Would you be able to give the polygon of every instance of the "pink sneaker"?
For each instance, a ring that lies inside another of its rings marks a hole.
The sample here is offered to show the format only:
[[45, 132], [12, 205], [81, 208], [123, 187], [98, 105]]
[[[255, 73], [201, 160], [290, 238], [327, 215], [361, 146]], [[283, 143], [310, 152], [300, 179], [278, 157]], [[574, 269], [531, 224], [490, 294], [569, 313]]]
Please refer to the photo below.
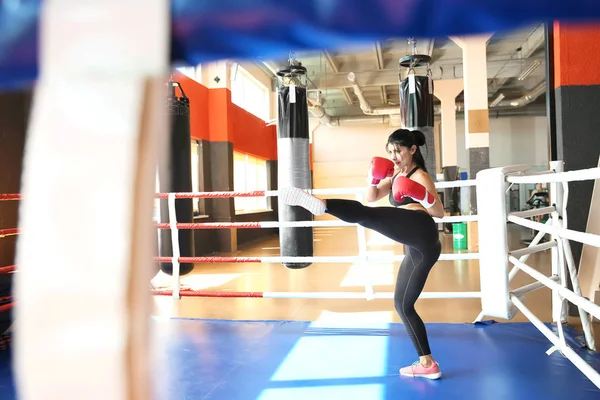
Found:
[[410, 366], [408, 366], [400, 369], [400, 374], [404, 376], [413, 377], [421, 377], [429, 379], [439, 379], [442, 375], [441, 371], [437, 362], [435, 362], [429, 367], [425, 367], [421, 365], [419, 361], [417, 361]]

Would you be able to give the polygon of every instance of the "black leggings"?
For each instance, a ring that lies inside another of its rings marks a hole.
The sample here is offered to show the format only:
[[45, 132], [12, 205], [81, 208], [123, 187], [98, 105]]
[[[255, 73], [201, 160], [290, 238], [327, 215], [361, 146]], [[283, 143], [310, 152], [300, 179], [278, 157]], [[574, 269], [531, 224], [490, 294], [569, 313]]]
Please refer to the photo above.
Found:
[[397, 278], [394, 296], [394, 302], [395, 308], [403, 322], [419, 356], [423, 356], [431, 354], [425, 326], [422, 320], [415, 310], [414, 305], [423, 289], [429, 273], [441, 253], [441, 245], [436, 224], [433, 219], [427, 212], [420, 210], [412, 210], [390, 207], [368, 207], [355, 200], [331, 199], [326, 199], [326, 212], [346, 222], [359, 224], [367, 228], [375, 231], [395, 241], [405, 245], [405, 257], [401, 264]]

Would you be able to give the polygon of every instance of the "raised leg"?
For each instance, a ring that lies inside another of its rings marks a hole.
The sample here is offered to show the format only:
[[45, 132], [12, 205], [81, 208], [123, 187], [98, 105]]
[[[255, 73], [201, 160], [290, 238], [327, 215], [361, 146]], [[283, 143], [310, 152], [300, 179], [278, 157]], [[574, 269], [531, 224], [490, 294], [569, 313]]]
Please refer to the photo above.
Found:
[[430, 215], [424, 211], [420, 211], [389, 207], [372, 207], [366, 206], [355, 200], [337, 199], [321, 200], [300, 189], [294, 188], [287, 188], [282, 191], [283, 200], [289, 205], [301, 206], [316, 215], [327, 213], [349, 223], [355, 223], [377, 232], [399, 243], [420, 249], [434, 245], [439, 242], [439, 236], [436, 225]]

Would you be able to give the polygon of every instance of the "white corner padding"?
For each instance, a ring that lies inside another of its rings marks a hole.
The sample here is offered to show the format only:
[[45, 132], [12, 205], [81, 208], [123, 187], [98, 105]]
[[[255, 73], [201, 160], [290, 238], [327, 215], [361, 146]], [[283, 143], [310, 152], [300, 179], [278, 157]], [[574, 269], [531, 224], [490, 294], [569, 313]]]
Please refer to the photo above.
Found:
[[529, 168], [524, 166], [493, 168], [480, 171], [476, 174], [479, 247], [480, 283], [482, 310], [482, 314], [486, 316], [507, 319], [512, 319], [515, 314], [515, 309], [510, 299], [509, 290], [509, 272], [508, 257], [506, 197], [505, 192], [509, 185], [506, 181], [506, 174], [522, 171]]

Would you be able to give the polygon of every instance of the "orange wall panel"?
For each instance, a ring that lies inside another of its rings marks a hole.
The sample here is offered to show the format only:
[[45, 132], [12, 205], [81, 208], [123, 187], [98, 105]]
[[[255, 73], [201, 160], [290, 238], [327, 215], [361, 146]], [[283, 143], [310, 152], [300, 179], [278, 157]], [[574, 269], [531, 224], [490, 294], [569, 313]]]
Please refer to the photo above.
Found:
[[584, 24], [568, 24], [555, 22], [554, 27], [554, 48], [555, 88], [563, 86], [579, 86], [600, 85], [600, 41], [600, 24], [596, 23]]
[[231, 95], [229, 89], [223, 88], [216, 89], [210, 89], [208, 94], [209, 129], [210, 135], [209, 140], [213, 142], [233, 142], [233, 122]]
[[[209, 128], [208, 97], [209, 90], [204, 86], [197, 82], [180, 73], [173, 73], [173, 81], [179, 82], [185, 94], [190, 99], [190, 120], [191, 138], [197, 140], [209, 140]], [[180, 95], [178, 88], [176, 91], [176, 95]]]
[[233, 144], [234, 150], [243, 153], [267, 160], [277, 160], [277, 134], [275, 125], [267, 126], [266, 122], [234, 104], [232, 104], [233, 130]]
[[180, 73], [176, 71], [173, 75], [173, 80], [179, 82], [190, 101], [190, 111], [191, 139], [215, 142], [232, 142], [235, 151], [247, 154], [267, 160], [277, 160], [277, 134], [275, 125], [267, 126], [266, 122], [232, 103], [230, 90], [226, 88], [220, 88], [210, 89]]

